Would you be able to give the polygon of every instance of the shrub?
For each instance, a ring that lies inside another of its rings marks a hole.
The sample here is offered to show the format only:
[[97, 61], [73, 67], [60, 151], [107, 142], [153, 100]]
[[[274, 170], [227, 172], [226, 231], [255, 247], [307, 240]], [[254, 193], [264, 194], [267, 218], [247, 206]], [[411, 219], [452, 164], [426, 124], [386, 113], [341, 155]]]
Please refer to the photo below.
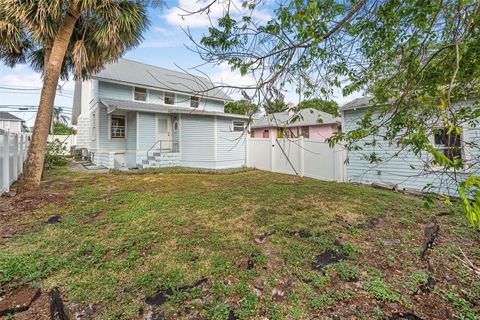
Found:
[[50, 169], [56, 166], [63, 166], [67, 164], [69, 160], [65, 154], [66, 150], [66, 145], [57, 139], [51, 142], [47, 142], [44, 164], [44, 168]]

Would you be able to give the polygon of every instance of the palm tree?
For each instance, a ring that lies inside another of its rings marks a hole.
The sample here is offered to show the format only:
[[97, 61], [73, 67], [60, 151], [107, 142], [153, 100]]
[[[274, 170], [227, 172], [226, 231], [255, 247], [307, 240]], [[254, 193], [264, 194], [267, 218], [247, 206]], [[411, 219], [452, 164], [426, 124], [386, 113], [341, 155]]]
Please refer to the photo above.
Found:
[[64, 125], [68, 125], [70, 118], [64, 114], [63, 109], [62, 107], [55, 107], [54, 105], [53, 110], [53, 114], [52, 123], [56, 124], [57, 123], [63, 124]]
[[39, 190], [48, 135], [53, 114], [53, 105], [59, 78], [67, 78], [72, 72], [75, 78], [87, 79], [90, 74], [100, 71], [106, 63], [113, 62], [130, 49], [140, 44], [143, 33], [149, 24], [144, 1], [112, 0], [0, 0], [0, 59], [10, 66], [20, 63], [28, 63], [36, 70], [43, 71], [43, 84], [38, 111], [34, 127], [23, 178], [23, 191]]

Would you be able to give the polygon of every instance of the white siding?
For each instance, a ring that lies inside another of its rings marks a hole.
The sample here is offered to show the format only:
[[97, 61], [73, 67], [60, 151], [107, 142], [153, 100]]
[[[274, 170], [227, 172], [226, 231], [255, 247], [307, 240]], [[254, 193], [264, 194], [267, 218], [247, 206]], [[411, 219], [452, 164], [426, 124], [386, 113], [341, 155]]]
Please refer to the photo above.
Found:
[[215, 168], [215, 163], [214, 154], [215, 150], [214, 141], [214, 118], [210, 116], [186, 115], [181, 115], [181, 142], [181, 162], [182, 166], [190, 167]]
[[[454, 174], [447, 174], [431, 170], [427, 165], [429, 157], [425, 152], [417, 157], [410, 149], [402, 150], [396, 144], [392, 144], [378, 137], [368, 136], [357, 143], [362, 147], [362, 150], [348, 152], [347, 179], [352, 182], [369, 183], [375, 182], [382, 183], [392, 183], [397, 185], [402, 188], [421, 190], [430, 185], [434, 188], [426, 190], [450, 194], [457, 194], [456, 185], [458, 184], [452, 179]], [[365, 108], [354, 110], [348, 110], [344, 111], [345, 131], [350, 131], [357, 127], [357, 122], [363, 118], [366, 110]], [[469, 136], [469, 140], [480, 142], [479, 128], [467, 128], [464, 133]], [[382, 161], [379, 163], [369, 163], [371, 162], [364, 158], [374, 151]], [[475, 150], [468, 150], [469, 153], [477, 156], [480, 152], [476, 147]], [[457, 176], [460, 180], [465, 178], [466, 174], [458, 174]], [[376, 139], [376, 146], [364, 144], [373, 142]], [[479, 168], [476, 168], [469, 173], [479, 172]]]
[[245, 166], [246, 164], [246, 138], [247, 132], [234, 132], [231, 118], [217, 117], [217, 151], [216, 168], [231, 168]]

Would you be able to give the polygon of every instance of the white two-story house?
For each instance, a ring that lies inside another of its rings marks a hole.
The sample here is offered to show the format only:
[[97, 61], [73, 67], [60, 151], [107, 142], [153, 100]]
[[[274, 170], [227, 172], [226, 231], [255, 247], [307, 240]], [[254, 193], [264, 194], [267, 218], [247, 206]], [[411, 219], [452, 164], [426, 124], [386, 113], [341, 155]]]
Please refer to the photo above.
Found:
[[105, 69], [86, 81], [77, 81], [75, 85], [72, 122], [78, 126], [77, 147], [87, 148], [93, 163], [110, 168], [135, 168], [178, 166], [219, 169], [240, 167], [246, 165], [246, 133], [247, 117], [239, 115], [224, 113], [224, 104], [232, 99], [205, 78], [124, 59], [120, 59], [115, 63], [107, 65]]

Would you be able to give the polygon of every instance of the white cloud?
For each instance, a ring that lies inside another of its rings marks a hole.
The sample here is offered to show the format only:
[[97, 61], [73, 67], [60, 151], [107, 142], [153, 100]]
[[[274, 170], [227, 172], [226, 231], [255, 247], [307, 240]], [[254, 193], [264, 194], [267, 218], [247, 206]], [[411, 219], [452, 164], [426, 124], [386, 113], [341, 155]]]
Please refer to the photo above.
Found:
[[27, 66], [23, 65], [19, 65], [11, 69], [8, 70], [12, 70], [0, 77], [0, 84], [11, 87], [34, 88], [41, 88], [42, 84], [41, 74], [31, 71]]
[[[257, 8], [252, 11], [242, 7], [242, 0], [237, 0], [219, 1], [210, 6], [211, 0], [200, 0], [196, 1], [190, 0], [179, 0], [178, 6], [168, 10], [163, 17], [169, 24], [183, 27], [198, 28], [202, 28], [217, 24], [218, 19], [223, 16], [227, 9], [227, 5], [230, 1], [230, 14], [234, 17], [239, 17], [243, 15], [247, 15], [252, 14], [252, 18], [256, 21], [267, 21], [271, 19], [271, 16], [264, 10]], [[197, 12], [200, 10], [207, 7], [208, 6], [208, 12]]]
[[160, 40], [156, 41], [149, 41], [145, 42], [140, 45], [140, 48], [160, 48], [177, 47], [182, 45], [184, 43], [179, 40]]
[[165, 28], [159, 27], [153, 27], [153, 32], [159, 33], [166, 36], [172, 35], [174, 33], [170, 30]]

